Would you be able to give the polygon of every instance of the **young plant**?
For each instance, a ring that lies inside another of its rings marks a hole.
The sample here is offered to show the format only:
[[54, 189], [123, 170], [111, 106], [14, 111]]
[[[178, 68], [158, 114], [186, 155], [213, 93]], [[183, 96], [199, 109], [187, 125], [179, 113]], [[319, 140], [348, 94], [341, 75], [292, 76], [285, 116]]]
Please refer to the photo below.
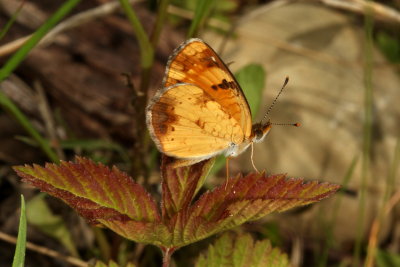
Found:
[[290, 267], [287, 255], [283, 253], [277, 248], [273, 248], [269, 240], [254, 241], [250, 234], [243, 234], [235, 237], [231, 232], [226, 232], [212, 245], [210, 245], [206, 253], [202, 253], [199, 257], [196, 263], [196, 267], [223, 266], [227, 266], [244, 267], [248, 266], [255, 267]]
[[162, 190], [162, 201], [158, 204], [145, 189], [126, 174], [115, 167], [110, 168], [78, 156], [74, 162], [62, 162], [58, 165], [48, 163], [43, 167], [36, 165], [17, 166], [13, 168], [24, 181], [64, 201], [73, 208], [90, 223], [107, 227], [125, 238], [138, 242], [156, 245], [163, 253], [163, 266], [169, 266], [172, 254], [180, 248], [226, 230], [260, 218], [274, 211], [283, 211], [291, 208], [316, 202], [331, 195], [339, 189], [338, 185], [314, 181], [305, 183], [303, 179], [288, 179], [282, 174], [268, 176], [264, 173], [251, 173], [244, 177], [240, 174], [212, 190], [204, 193], [194, 200], [196, 195], [203, 184], [210, 169], [214, 162], [214, 158], [190, 166], [175, 168], [171, 166], [172, 159], [163, 155], [161, 168]]

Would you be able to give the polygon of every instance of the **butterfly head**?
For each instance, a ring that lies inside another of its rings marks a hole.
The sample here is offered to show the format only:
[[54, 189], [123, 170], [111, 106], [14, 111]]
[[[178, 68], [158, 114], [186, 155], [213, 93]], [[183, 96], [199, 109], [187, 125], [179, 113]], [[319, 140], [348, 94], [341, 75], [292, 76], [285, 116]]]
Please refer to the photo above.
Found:
[[253, 142], [257, 143], [262, 141], [269, 132], [271, 129], [272, 125], [270, 121], [269, 121], [265, 123], [257, 123], [252, 126], [253, 139]]

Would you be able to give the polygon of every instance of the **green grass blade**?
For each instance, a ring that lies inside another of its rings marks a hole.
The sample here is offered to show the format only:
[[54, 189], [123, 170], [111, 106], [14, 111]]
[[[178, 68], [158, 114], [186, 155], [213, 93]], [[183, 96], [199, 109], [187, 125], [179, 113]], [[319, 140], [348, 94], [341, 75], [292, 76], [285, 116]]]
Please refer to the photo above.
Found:
[[203, 25], [205, 20], [208, 16], [213, 6], [214, 2], [213, 0], [203, 0], [201, 1], [197, 1], [197, 5], [195, 9], [195, 13], [188, 32], [187, 38], [191, 38], [197, 36], [199, 30], [202, 26]]
[[21, 212], [19, 226], [17, 242], [12, 267], [20, 267], [24, 266], [25, 255], [26, 245], [26, 236], [27, 228], [26, 215], [25, 204], [23, 195], [21, 195]]
[[153, 49], [156, 49], [159, 39], [162, 29], [165, 24], [165, 21], [168, 14], [167, 9], [170, 3], [170, 0], [161, 0], [158, 5], [158, 9], [157, 16], [155, 24], [154, 29], [151, 36], [151, 41]]
[[381, 209], [382, 209], [385, 204], [389, 199], [393, 192], [395, 188], [396, 179], [400, 163], [400, 137], [398, 137], [397, 140], [396, 145], [394, 149], [394, 153], [392, 162], [390, 166], [389, 173], [388, 178], [387, 176], [386, 188], [384, 196], [384, 198]]
[[357, 215], [357, 223], [355, 247], [353, 257], [353, 266], [359, 266], [365, 227], [366, 192], [368, 184], [369, 176], [372, 135], [373, 111], [373, 87], [372, 83], [373, 67], [373, 51], [374, 47], [373, 38], [373, 18], [371, 10], [366, 10], [366, 15], [364, 20], [365, 38], [364, 61], [364, 114], [363, 137], [362, 168], [360, 193], [359, 196], [359, 211]]
[[[317, 266], [322, 267], [327, 266], [328, 258], [328, 254], [334, 243], [334, 229], [337, 224], [336, 222], [339, 213], [339, 209], [342, 203], [343, 199], [343, 193], [336, 195], [335, 202], [332, 209], [330, 221], [328, 223], [326, 232], [326, 236], [324, 244], [322, 251], [318, 257], [318, 262]], [[357, 165], [358, 161], [358, 156], [354, 156], [352, 161], [341, 183], [342, 187], [339, 193], [347, 188], [350, 181], [353, 177], [354, 171]], [[321, 212], [324, 213], [324, 218], [326, 215], [326, 210], [322, 210]]]
[[127, 163], [130, 163], [130, 158], [128, 153], [122, 146], [117, 143], [112, 142], [99, 139], [77, 139], [73, 140], [71, 139], [69, 140], [61, 140], [60, 144], [63, 149], [74, 149], [78, 148], [89, 151], [96, 151], [100, 149], [103, 149], [115, 151], [119, 154], [123, 161]]
[[17, 106], [0, 90], [0, 106], [14, 116], [17, 121], [28, 133], [37, 142], [40, 147], [48, 157], [51, 160], [55, 162], [58, 161], [58, 157], [55, 153], [50, 146], [48, 141], [41, 136], [39, 132], [35, 129], [29, 120]]
[[395, 253], [382, 250], [378, 250], [376, 261], [376, 265], [379, 267], [383, 267], [400, 266], [400, 255], [399, 253]]
[[4, 26], [2, 30], [0, 32], [0, 40], [2, 39], [9, 30], [16, 20], [24, 4], [24, 0], [23, 2], [21, 2], [19, 7], [18, 8], [12, 16]]
[[[144, 159], [144, 155], [147, 150], [149, 137], [145, 131], [146, 127], [145, 120], [145, 115], [144, 111], [146, 106], [148, 90], [150, 85], [152, 68], [154, 61], [155, 52], [148, 36], [137, 15], [127, 0], [119, 0], [120, 4], [132, 26], [137, 38], [139, 44], [141, 61], [140, 59], [141, 73], [139, 91], [132, 87], [134, 94], [137, 99], [137, 105], [133, 105], [137, 115], [138, 123], [137, 128], [142, 130], [137, 131], [135, 137], [141, 145], [141, 149], [137, 151], [139, 156], [132, 158], [132, 172], [139, 174], [142, 173], [146, 178], [149, 175], [146, 167], [147, 163]], [[164, 0], [160, 7], [162, 13], [167, 12]], [[160, 25], [162, 22], [159, 18], [157, 21], [156, 30], [161, 30]], [[157, 36], [153, 35], [153, 41], [156, 42], [158, 38]], [[135, 146], [133, 149], [137, 149]]]
[[154, 58], [154, 51], [148, 36], [139, 19], [135, 12], [127, 0], [119, 0], [120, 4], [132, 26], [137, 38], [141, 52], [141, 65], [143, 69], [148, 68], [152, 66]]
[[[17, 52], [13, 54], [0, 70], [0, 83], [11, 74], [27, 56], [28, 54], [47, 33], [51, 29], [81, 1], [79, 0], [69, 0], [62, 5], [31, 37]], [[48, 142], [38, 133], [29, 120], [15, 104], [2, 92], [0, 92], [0, 106], [12, 114], [21, 125], [38, 143], [41, 148], [52, 161], [59, 161], [58, 157], [54, 151], [51, 148]]]
[[5, 64], [0, 70], [0, 83], [11, 74], [25, 58], [27, 55], [47, 33], [50, 30], [66, 15], [81, 1], [79, 0], [69, 0], [62, 5], [42, 26], [38, 29], [26, 43], [15, 53], [13, 55]]

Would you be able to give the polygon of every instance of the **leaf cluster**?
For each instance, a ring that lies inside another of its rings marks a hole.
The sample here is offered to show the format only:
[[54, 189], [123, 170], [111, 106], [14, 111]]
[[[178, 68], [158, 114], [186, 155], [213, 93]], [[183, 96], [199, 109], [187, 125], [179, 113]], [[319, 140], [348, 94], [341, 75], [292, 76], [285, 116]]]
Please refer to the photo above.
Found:
[[251, 173], [244, 177], [240, 174], [235, 178], [228, 179], [225, 184], [204, 193], [194, 200], [196, 195], [203, 184], [208, 173], [213, 164], [214, 160], [207, 160], [191, 166], [173, 168], [171, 164], [173, 159], [163, 156], [161, 169], [162, 183], [162, 201], [158, 205], [154, 199], [145, 189], [126, 174], [115, 167], [109, 168], [85, 158], [77, 157], [75, 162], [63, 162], [59, 165], [48, 163], [43, 167], [36, 165], [31, 166], [27, 165], [14, 167], [15, 171], [22, 177], [24, 181], [50, 194], [63, 200], [91, 223], [105, 226], [122, 236], [133, 241], [155, 245], [163, 249], [176, 249], [203, 239], [217, 233], [260, 218], [274, 211], [280, 212], [295, 207], [312, 203], [332, 195], [340, 186], [327, 183], [311, 182], [306, 182], [302, 179], [288, 179], [283, 175], [266, 176], [265, 173]]

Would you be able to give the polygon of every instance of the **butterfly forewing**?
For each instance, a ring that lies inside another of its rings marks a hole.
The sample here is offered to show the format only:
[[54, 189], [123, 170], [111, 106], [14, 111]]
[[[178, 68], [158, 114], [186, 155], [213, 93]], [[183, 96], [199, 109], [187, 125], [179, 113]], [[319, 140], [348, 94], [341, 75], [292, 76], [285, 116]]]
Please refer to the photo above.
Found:
[[214, 101], [220, 104], [224, 112], [235, 119], [242, 129], [244, 138], [250, 138], [252, 125], [250, 109], [243, 93], [239, 85], [230, 71], [211, 47], [199, 39], [190, 39], [175, 50], [174, 53], [169, 60], [162, 86], [167, 87], [179, 83], [188, 83], [193, 84], [199, 87], [203, 90], [203, 94], [207, 96]]

